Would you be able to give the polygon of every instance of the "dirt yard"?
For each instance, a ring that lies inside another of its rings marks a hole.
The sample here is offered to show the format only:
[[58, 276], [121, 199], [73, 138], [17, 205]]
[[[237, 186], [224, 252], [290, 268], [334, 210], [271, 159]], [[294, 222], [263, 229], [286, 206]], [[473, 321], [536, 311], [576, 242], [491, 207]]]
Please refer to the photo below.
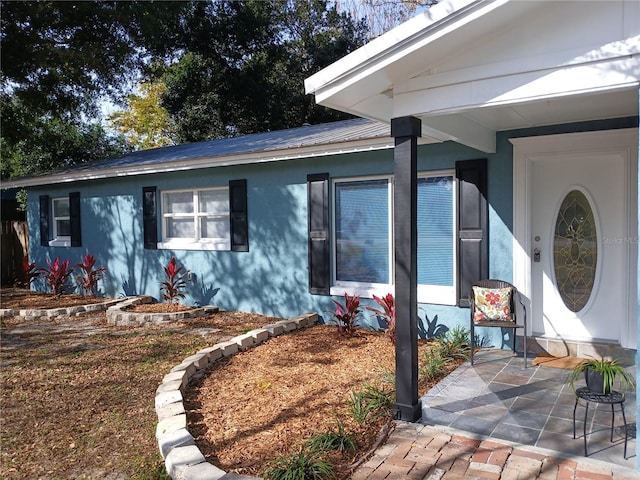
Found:
[[[183, 359], [201, 349], [276, 320], [259, 315], [235, 312], [221, 312], [217, 314], [159, 328], [115, 327], [106, 323], [104, 314], [67, 319], [28, 321], [18, 318], [3, 319], [0, 326], [0, 443], [0, 479], [162, 479], [166, 476], [155, 438], [156, 416], [154, 406], [155, 391], [165, 374]], [[51, 303], [31, 304], [30, 308], [53, 308]], [[2, 294], [0, 308], [7, 308]], [[56, 301], [54, 306], [68, 306]]]

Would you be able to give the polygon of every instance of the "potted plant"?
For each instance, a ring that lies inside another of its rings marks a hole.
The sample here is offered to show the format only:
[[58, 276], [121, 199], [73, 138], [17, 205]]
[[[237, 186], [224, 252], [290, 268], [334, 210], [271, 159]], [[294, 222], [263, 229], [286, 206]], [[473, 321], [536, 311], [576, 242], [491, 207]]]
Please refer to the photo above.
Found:
[[610, 360], [602, 358], [599, 359], [592, 358], [582, 362], [575, 367], [568, 378], [568, 383], [575, 391], [574, 383], [580, 376], [584, 375], [585, 380], [588, 389], [592, 392], [600, 394], [609, 394], [613, 389], [617, 378], [623, 393], [635, 387], [635, 378], [625, 371], [625, 367], [619, 364], [615, 359]]

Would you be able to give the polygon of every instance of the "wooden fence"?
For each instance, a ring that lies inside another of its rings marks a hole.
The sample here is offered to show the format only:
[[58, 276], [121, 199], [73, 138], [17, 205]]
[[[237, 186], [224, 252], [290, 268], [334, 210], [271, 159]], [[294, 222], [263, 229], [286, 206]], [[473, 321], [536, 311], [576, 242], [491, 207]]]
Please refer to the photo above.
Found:
[[14, 285], [18, 282], [24, 282], [23, 258], [28, 256], [28, 229], [25, 221], [3, 221], [1, 224], [0, 247], [0, 260], [1, 280], [2, 286], [10, 286]]

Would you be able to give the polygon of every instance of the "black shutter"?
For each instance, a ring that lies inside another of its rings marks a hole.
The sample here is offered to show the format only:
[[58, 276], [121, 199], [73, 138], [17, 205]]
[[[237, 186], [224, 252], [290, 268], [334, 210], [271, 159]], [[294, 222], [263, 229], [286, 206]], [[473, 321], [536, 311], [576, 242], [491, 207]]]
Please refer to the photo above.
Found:
[[39, 198], [40, 210], [39, 214], [40, 226], [40, 246], [49, 246], [49, 222], [50, 216], [49, 199], [49, 195], [41, 195]]
[[230, 221], [231, 247], [231, 251], [245, 252], [249, 252], [248, 231], [247, 200], [247, 183], [245, 179], [233, 180], [229, 182]]
[[472, 284], [480, 280], [488, 278], [488, 213], [487, 190], [487, 159], [456, 162], [456, 175], [458, 191], [458, 219], [457, 298], [458, 306], [469, 307], [468, 295]]
[[80, 192], [71, 192], [69, 195], [69, 205], [70, 227], [70, 231], [71, 247], [77, 247], [81, 246], [81, 230], [80, 207]]
[[156, 201], [157, 193], [157, 189], [154, 185], [153, 187], [143, 187], [143, 231], [144, 249], [157, 249], [157, 205]]
[[308, 204], [308, 246], [309, 290], [311, 294], [330, 295], [330, 269], [329, 228], [329, 174], [311, 174], [307, 176]]

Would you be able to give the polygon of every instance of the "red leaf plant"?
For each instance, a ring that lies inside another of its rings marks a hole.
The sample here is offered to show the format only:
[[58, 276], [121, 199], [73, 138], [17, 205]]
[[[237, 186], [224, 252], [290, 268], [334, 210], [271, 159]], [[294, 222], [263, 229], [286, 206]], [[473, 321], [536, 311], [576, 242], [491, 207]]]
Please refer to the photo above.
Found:
[[94, 269], [96, 263], [96, 259], [91, 254], [87, 253], [82, 262], [75, 265], [76, 268], [80, 269], [80, 274], [76, 276], [76, 281], [85, 295], [91, 294], [95, 295], [97, 287], [98, 281], [103, 279], [105, 275], [106, 267], [102, 266]]
[[390, 293], [381, 298], [374, 295], [372, 299], [382, 308], [367, 307], [367, 309], [383, 320], [387, 325], [385, 331], [394, 345], [395, 345], [395, 314], [396, 312], [394, 296]]
[[176, 265], [176, 258], [172, 257], [168, 265], [163, 269], [167, 278], [165, 281], [161, 282], [161, 290], [163, 299], [170, 303], [178, 303], [178, 299], [186, 297], [182, 291], [186, 288], [186, 282], [185, 280], [186, 272], [183, 273], [184, 267]]
[[52, 264], [48, 258], [46, 262], [48, 266], [43, 269], [43, 274], [46, 283], [54, 295], [54, 296], [59, 297], [64, 291], [67, 281], [73, 272], [73, 268], [69, 269], [69, 259], [62, 261], [57, 257]]
[[43, 269], [37, 266], [36, 262], [29, 262], [28, 256], [23, 256], [23, 268], [25, 280], [25, 284], [27, 288], [30, 288], [32, 283], [35, 279], [40, 277], [44, 275]]
[[336, 306], [336, 311], [331, 313], [336, 320], [338, 333], [344, 336], [352, 337], [355, 333], [357, 322], [357, 318], [360, 312], [359, 306], [360, 304], [360, 297], [356, 295], [350, 296], [345, 292], [344, 296], [345, 300], [344, 305], [336, 300], [333, 300]]

